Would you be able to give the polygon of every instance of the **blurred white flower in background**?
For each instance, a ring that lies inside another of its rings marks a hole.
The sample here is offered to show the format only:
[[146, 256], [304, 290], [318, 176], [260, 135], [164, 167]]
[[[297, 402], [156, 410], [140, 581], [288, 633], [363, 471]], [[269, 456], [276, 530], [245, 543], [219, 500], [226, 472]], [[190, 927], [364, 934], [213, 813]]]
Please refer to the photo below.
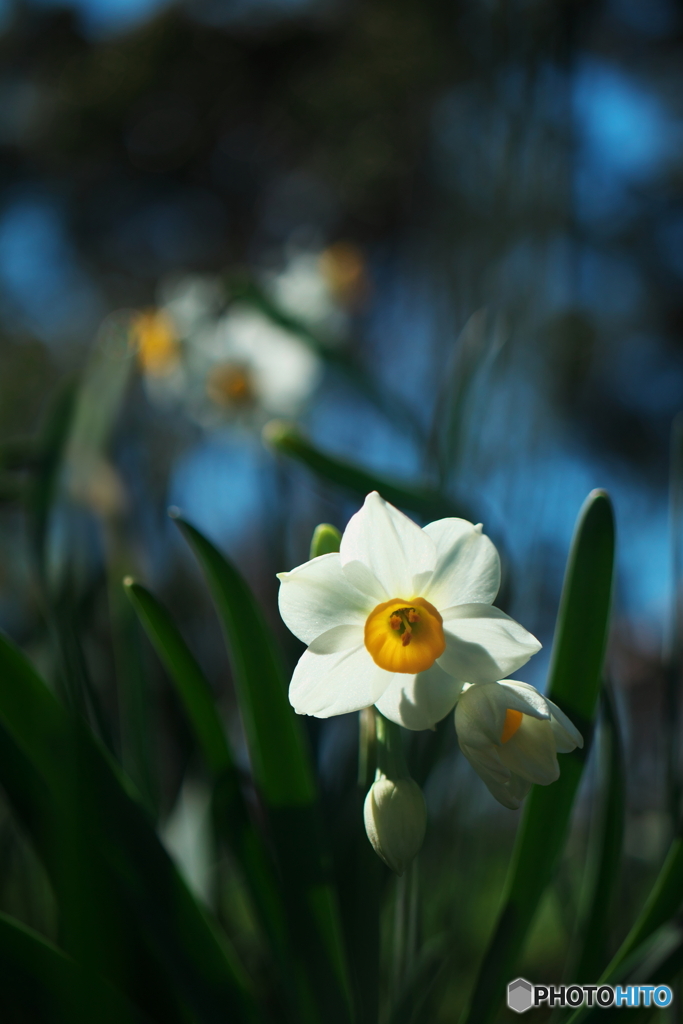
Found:
[[276, 326], [263, 314], [246, 305], [236, 304], [213, 326], [195, 337], [193, 356], [204, 363], [206, 370], [206, 391], [213, 404], [226, 409], [244, 408], [247, 404], [256, 405], [269, 415], [294, 415], [319, 383], [322, 371], [321, 361], [314, 351], [290, 332]]
[[164, 304], [140, 313], [132, 321], [131, 336], [147, 395], [153, 404], [166, 408], [177, 408], [205, 429], [216, 429], [232, 418], [259, 428], [272, 416], [295, 416], [317, 386], [322, 376], [322, 362], [313, 349], [294, 334], [274, 324], [270, 318], [247, 303], [231, 303], [227, 309], [224, 289], [218, 278], [193, 275], [163, 283], [159, 291]]
[[286, 312], [323, 333], [328, 342], [339, 342], [348, 331], [350, 314], [361, 305], [369, 290], [365, 261], [361, 250], [351, 242], [340, 241], [322, 250], [314, 251], [295, 251], [289, 258], [283, 269], [264, 278], [266, 289], [276, 303]]
[[170, 318], [180, 338], [189, 338], [201, 328], [214, 322], [224, 309], [226, 302], [225, 288], [219, 277], [212, 275], [193, 274], [189, 275], [174, 276], [164, 279], [159, 286], [159, 308]]

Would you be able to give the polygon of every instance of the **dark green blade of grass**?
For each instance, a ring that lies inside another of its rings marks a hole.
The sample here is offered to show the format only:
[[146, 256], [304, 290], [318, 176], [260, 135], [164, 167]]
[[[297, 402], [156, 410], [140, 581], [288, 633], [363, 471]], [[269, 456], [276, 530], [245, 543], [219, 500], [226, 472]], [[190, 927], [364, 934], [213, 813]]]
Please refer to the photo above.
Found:
[[146, 1018], [115, 988], [96, 975], [85, 972], [81, 966], [36, 932], [4, 913], [0, 913], [0, 1019], [6, 1022], [31, 1020], [35, 1024], [103, 1024], [143, 1024]]
[[469, 1006], [464, 1015], [465, 1024], [489, 1024], [499, 1009], [507, 983], [511, 979], [545, 889], [553, 875], [563, 848], [573, 805], [584, 767], [599, 694], [610, 607], [614, 556], [614, 519], [610, 500], [603, 491], [594, 491], [589, 495], [580, 512], [568, 560], [553, 647], [548, 695], [572, 720], [584, 736], [585, 748], [561, 756], [561, 774], [558, 782], [546, 787], [535, 786], [527, 800], [506, 885], [502, 910], [482, 963]]
[[85, 941], [101, 946], [102, 973], [119, 982], [117, 959], [125, 959], [129, 940], [135, 945], [141, 934], [164, 972], [167, 985], [202, 1024], [223, 1024], [227, 1015], [238, 1022], [259, 1020], [259, 1013], [241, 968], [185, 885], [157, 837], [154, 827], [123, 776], [79, 720], [71, 719], [20, 652], [0, 634], [0, 722], [50, 792], [53, 809], [48, 839], [58, 850], [53, 859], [60, 913], [68, 915], [77, 939], [72, 944], [80, 963], [94, 958]]
[[[55, 790], [55, 776], [53, 771], [49, 784], [9, 730], [0, 714], [0, 778], [5, 795], [46, 870], [59, 901], [60, 915], [73, 938], [74, 926], [68, 919], [82, 913], [79, 864], [74, 864], [73, 837], [69, 835], [70, 823], [61, 811], [62, 802]], [[126, 972], [126, 987], [132, 1000], [144, 1005], [150, 1014], [150, 1019], [163, 1024], [185, 1024], [185, 1016], [179, 1017], [178, 1001], [158, 966], [132, 929], [124, 928], [126, 957], [119, 956], [114, 942], [103, 975], [120, 984], [117, 974], [121, 968]], [[112, 930], [120, 923], [104, 916], [104, 907], [97, 907], [96, 928]], [[53, 753], [59, 757], [58, 733], [49, 732]], [[98, 1014], [91, 1014], [83, 1024], [89, 1024]], [[39, 753], [40, 744], [36, 744], [33, 753]], [[69, 889], [70, 883], [75, 894], [75, 899]], [[65, 863], [69, 869], [65, 876]]]
[[[620, 977], [621, 971], [637, 957], [637, 952], [658, 929], [678, 913], [683, 903], [683, 838], [676, 837], [670, 847], [666, 859], [647, 899], [636, 921], [600, 978], [599, 982], [608, 984]], [[589, 1015], [589, 1008], [581, 1008], [569, 1017], [570, 1024], [577, 1024]]]
[[302, 463], [322, 478], [362, 496], [376, 490], [388, 501], [402, 509], [408, 509], [427, 519], [455, 517], [473, 520], [472, 512], [461, 504], [456, 504], [431, 488], [413, 488], [366, 471], [349, 462], [327, 454], [315, 447], [293, 423], [275, 421], [265, 426], [264, 439], [278, 451]]
[[192, 548], [206, 576], [226, 637], [237, 695], [250, 754], [254, 780], [265, 808], [283, 882], [283, 896], [288, 908], [288, 926], [296, 944], [300, 968], [314, 996], [317, 1018], [327, 1021], [349, 1021], [349, 981], [336, 897], [333, 889], [330, 858], [325, 845], [313, 771], [302, 727], [288, 701], [285, 676], [275, 643], [251, 591], [237, 570], [200, 532], [180, 518], [175, 519]]
[[151, 592], [128, 576], [124, 581], [124, 590], [135, 610], [150, 640], [176, 687], [207, 764], [213, 774], [219, 776], [225, 772], [236, 773], [234, 762], [210, 687], [203, 672], [179, 631], [168, 611]]
[[240, 779], [211, 690], [202, 670], [167, 610], [145, 587], [128, 577], [124, 582], [125, 590], [151, 642], [175, 685], [207, 765], [214, 778], [214, 811], [215, 823], [221, 839], [226, 842], [240, 863], [265, 930], [275, 948], [285, 973], [290, 960], [285, 929], [284, 911], [265, 844], [250, 818], [241, 788]]
[[110, 539], [107, 560], [107, 590], [117, 683], [121, 746], [121, 764], [135, 784], [147, 808], [155, 818], [159, 813], [159, 784], [157, 764], [155, 717], [155, 703], [141, 638], [135, 611], [123, 593], [120, 583], [123, 573], [120, 568], [130, 569], [121, 540], [113, 541], [110, 536], [117, 531], [109, 529]]
[[585, 911], [580, 914], [581, 922], [582, 946], [574, 969], [570, 971], [570, 981], [588, 984], [600, 975], [605, 964], [611, 917], [619, 876], [625, 816], [625, 764], [613, 693], [607, 683], [603, 688], [602, 701], [603, 713], [601, 735], [605, 781], [595, 829], [595, 848], [587, 871], [588, 885], [585, 894]]
[[86, 969], [101, 973], [117, 983], [119, 970], [124, 968], [116, 952], [121, 939], [121, 918], [108, 881], [104, 878], [100, 859], [95, 856], [86, 838], [91, 818], [81, 799], [81, 780], [74, 736], [74, 721], [47, 689], [20, 652], [0, 634], [0, 780], [17, 816], [24, 826], [49, 875], [59, 906], [60, 942]]
[[60, 385], [48, 411], [36, 444], [35, 476], [27, 494], [27, 509], [29, 517], [29, 532], [40, 581], [45, 582], [46, 562], [46, 548], [49, 520], [59, 482], [64, 452], [72, 425], [78, 394], [78, 379], [70, 378]]
[[666, 676], [664, 695], [664, 711], [663, 726], [666, 738], [667, 802], [673, 829], [678, 829], [683, 815], [682, 797], [683, 789], [680, 736], [683, 713], [683, 477], [683, 413], [679, 412], [672, 421], [670, 443], [669, 508], [673, 594], [669, 641], [665, 659]]
[[32, 469], [36, 466], [38, 459], [35, 438], [30, 436], [12, 438], [0, 443], [0, 471], [22, 471]]
[[74, 622], [74, 590], [71, 575], [68, 571], [56, 592], [47, 575], [47, 556], [50, 516], [59, 492], [65, 456], [72, 430], [79, 397], [79, 378], [69, 377], [59, 385], [39, 434], [32, 446], [31, 477], [24, 491], [31, 545], [39, 584], [43, 610], [56, 656], [58, 686], [65, 701], [86, 718], [90, 712], [101, 739], [112, 749], [112, 739], [95, 689], [90, 678]]
[[[666, 946], [669, 950], [663, 957], [656, 947], [660, 946], [663, 928], [653, 934], [635, 949], [620, 965], [619, 970], [612, 975], [614, 982], [620, 982], [648, 985], [673, 984], [683, 969], [683, 937], [671, 942], [668, 935]], [[566, 1024], [580, 1020], [585, 1024], [592, 1024], [597, 1019], [612, 1024], [623, 1017], [623, 1010], [619, 1018], [620, 1010], [615, 1007], [607, 1009], [597, 1006], [578, 1010], [570, 1016]], [[638, 1024], [660, 1012], [654, 1007], [629, 1008], [629, 1018]]]

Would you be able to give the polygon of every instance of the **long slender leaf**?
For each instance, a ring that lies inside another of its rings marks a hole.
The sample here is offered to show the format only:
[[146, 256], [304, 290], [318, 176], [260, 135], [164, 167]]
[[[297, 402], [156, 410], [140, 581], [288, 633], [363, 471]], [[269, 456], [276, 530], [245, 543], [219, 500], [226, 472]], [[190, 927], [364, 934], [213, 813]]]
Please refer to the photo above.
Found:
[[[683, 938], [680, 927], [665, 924], [655, 930], [631, 950], [609, 973], [605, 972], [599, 983], [671, 984], [683, 969]], [[615, 1006], [608, 1010], [595, 1005], [591, 1007], [582, 1007], [568, 1017], [566, 1024], [575, 1024], [579, 1021], [583, 1024], [588, 1024], [596, 1019], [611, 1021], [616, 1011]], [[629, 1015], [629, 1019], [642, 1020], [652, 1015], [652, 1008], [634, 1008]]]
[[85, 717], [90, 708], [101, 737], [111, 750], [112, 743], [107, 724], [99, 704], [99, 697], [90, 679], [74, 624], [74, 598], [70, 565], [57, 583], [51, 576], [48, 566], [49, 528], [52, 511], [57, 499], [80, 398], [79, 378], [69, 377], [58, 388], [38, 437], [33, 443], [32, 477], [24, 493], [34, 558], [44, 613], [56, 654], [58, 686], [66, 702]]
[[[614, 552], [614, 521], [611, 503], [605, 492], [595, 490], [588, 497], [579, 515], [567, 566], [554, 642], [548, 696], [572, 719], [588, 742], [598, 698], [610, 607]], [[488, 1024], [497, 1012], [507, 983], [510, 979], [545, 889], [553, 874], [563, 847], [572, 808], [583, 770], [588, 745], [562, 757], [560, 779], [550, 787], [534, 787], [528, 799], [520, 827], [506, 886], [502, 911], [482, 963], [471, 1001], [464, 1018], [467, 1024]]]
[[672, 582], [673, 586], [670, 631], [665, 660], [666, 676], [664, 695], [664, 713], [663, 726], [666, 739], [667, 803], [674, 829], [678, 827], [683, 808], [680, 803], [683, 786], [680, 737], [680, 725], [683, 712], [683, 695], [681, 691], [683, 684], [683, 414], [679, 413], [672, 421], [670, 447], [669, 506]]
[[[679, 910], [683, 901], [683, 838], [677, 837], [671, 845], [664, 863], [652, 889], [635, 923], [599, 980], [604, 983], [610, 983], [618, 978], [623, 969], [637, 959], [638, 951], [658, 929], [672, 918]], [[581, 1008], [569, 1017], [569, 1024], [576, 1024], [589, 1016], [589, 1008]]]
[[178, 517], [178, 525], [194, 551], [204, 571], [226, 635], [241, 713], [250, 753], [255, 782], [265, 807], [282, 876], [291, 933], [295, 937], [300, 955], [300, 968], [312, 990], [320, 1019], [343, 1022], [349, 1019], [349, 983], [342, 935], [335, 895], [331, 883], [331, 862], [324, 843], [313, 773], [301, 726], [287, 700], [285, 677], [275, 644], [253, 595], [239, 573], [205, 537], [189, 524]]
[[267, 442], [278, 451], [304, 464], [322, 478], [362, 496], [374, 490], [379, 491], [385, 499], [401, 508], [409, 509], [427, 519], [452, 517], [473, 518], [472, 513], [464, 505], [455, 503], [435, 490], [428, 488], [413, 488], [366, 471], [349, 462], [324, 453], [314, 446], [293, 423], [281, 421], [274, 421], [266, 425], [264, 436]]
[[29, 513], [30, 533], [35, 558], [41, 580], [45, 580], [47, 534], [50, 514], [59, 480], [63, 456], [67, 444], [76, 406], [78, 381], [70, 377], [58, 390], [40, 433], [36, 448], [36, 474], [27, 495], [27, 508]]
[[[18, 749], [34, 768], [34, 776], [48, 788], [55, 810], [45, 830], [46, 866], [52, 865], [61, 914], [75, 905], [74, 926], [82, 925], [73, 944], [81, 964], [95, 958], [84, 942], [101, 943], [100, 960], [105, 975], [121, 981], [128, 945], [139, 946], [138, 934], [152, 952], [156, 968], [164, 971], [167, 989], [175, 992], [176, 1001], [191, 1008], [198, 1023], [221, 1024], [230, 1013], [237, 1022], [256, 1020], [257, 1011], [246, 980], [232, 954], [218, 938], [207, 917], [194, 900], [156, 836], [152, 822], [133, 795], [129, 784], [80, 722], [65, 712], [21, 653], [0, 634], [0, 721]], [[0, 743], [0, 770], [3, 784], [8, 777]], [[35, 817], [45, 812], [42, 802], [36, 802]], [[18, 796], [25, 801], [32, 795], [25, 787]], [[9, 767], [19, 768], [17, 752]], [[167, 1020], [176, 1020], [175, 1011], [170, 1010]], [[58, 848], [55, 856], [48, 852], [52, 844]]]
[[265, 844], [250, 818], [241, 788], [239, 776], [211, 690], [202, 670], [167, 610], [145, 587], [128, 577], [124, 582], [125, 590], [150, 640], [175, 684], [208, 767], [214, 777], [214, 815], [216, 828], [221, 839], [227, 843], [239, 862], [244, 873], [255, 905], [265, 929], [282, 964], [285, 987], [290, 980], [287, 976], [290, 960], [283, 908], [275, 877]]
[[62, 951], [36, 932], [5, 914], [0, 914], [0, 1020], [11, 1022], [30, 1021], [34, 1024], [89, 1024], [96, 1020], [100, 1024], [143, 1024], [143, 1015], [125, 999], [123, 995], [96, 975], [88, 973]]
[[209, 685], [200, 667], [165, 607], [144, 587], [129, 577], [124, 580], [124, 588], [150, 640], [176, 686], [208, 766], [214, 774], [219, 775], [226, 771], [235, 772], [235, 765]]
[[595, 831], [595, 851], [587, 874], [588, 880], [585, 899], [585, 910], [581, 915], [582, 948], [575, 967], [571, 972], [571, 980], [589, 984], [599, 975], [605, 963], [611, 913], [618, 881], [623, 837], [625, 809], [625, 767], [614, 698], [610, 687], [606, 685], [603, 690], [603, 715], [601, 733], [605, 779], [604, 792], [600, 801]]
[[119, 537], [113, 538], [120, 531], [110, 528], [107, 560], [108, 598], [119, 699], [119, 711], [121, 742], [121, 761], [125, 771], [134, 782], [147, 808], [153, 816], [159, 817], [159, 785], [155, 752], [154, 703], [135, 612], [122, 592], [120, 581], [125, 571], [131, 571], [124, 541]]

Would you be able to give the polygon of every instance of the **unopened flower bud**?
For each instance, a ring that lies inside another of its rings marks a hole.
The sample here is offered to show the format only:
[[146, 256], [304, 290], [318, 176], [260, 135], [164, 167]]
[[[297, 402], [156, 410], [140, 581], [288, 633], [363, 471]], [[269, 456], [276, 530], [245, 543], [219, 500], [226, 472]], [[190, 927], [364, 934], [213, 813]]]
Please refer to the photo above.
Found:
[[367, 795], [364, 806], [364, 818], [367, 835], [376, 853], [393, 870], [400, 876], [412, 861], [422, 846], [426, 828], [426, 807], [422, 791], [415, 781], [409, 778], [391, 779], [379, 773]]

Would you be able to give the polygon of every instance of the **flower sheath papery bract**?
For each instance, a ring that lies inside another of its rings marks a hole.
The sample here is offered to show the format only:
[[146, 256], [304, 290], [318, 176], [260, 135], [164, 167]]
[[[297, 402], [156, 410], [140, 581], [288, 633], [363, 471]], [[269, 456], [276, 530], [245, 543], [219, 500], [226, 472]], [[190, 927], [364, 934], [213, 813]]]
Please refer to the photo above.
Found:
[[496, 799], [508, 808], [517, 809], [533, 784], [548, 785], [559, 777], [558, 753], [565, 753], [583, 745], [582, 736], [569, 719], [559, 708], [530, 685], [519, 681], [508, 680], [465, 687], [458, 700], [455, 712], [455, 726], [461, 749]]
[[361, 510], [352, 517], [341, 539], [340, 552], [323, 555], [280, 575], [279, 609], [286, 624], [308, 647], [296, 666], [288, 695], [296, 712], [324, 718], [353, 711], [375, 704], [384, 716], [414, 731], [432, 727], [454, 707], [464, 682], [490, 683], [520, 668], [541, 646], [534, 636], [492, 604], [500, 584], [500, 561], [495, 547], [479, 527], [457, 517], [438, 520], [422, 529], [374, 492], [368, 495]]

